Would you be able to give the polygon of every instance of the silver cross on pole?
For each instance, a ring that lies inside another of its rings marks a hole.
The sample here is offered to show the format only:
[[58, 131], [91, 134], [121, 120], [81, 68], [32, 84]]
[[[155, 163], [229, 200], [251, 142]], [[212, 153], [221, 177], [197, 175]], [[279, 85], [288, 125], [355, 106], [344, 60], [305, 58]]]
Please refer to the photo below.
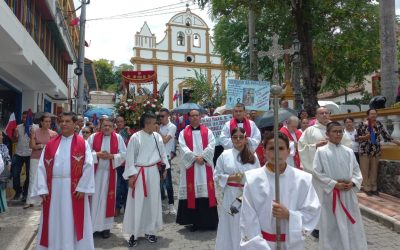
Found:
[[274, 64], [273, 67], [274, 67], [272, 83], [275, 85], [280, 85], [279, 81], [278, 66], [278, 60], [284, 56], [285, 54], [289, 54], [291, 55], [295, 53], [293, 46], [289, 49], [283, 49], [283, 47], [278, 43], [279, 41], [279, 35], [275, 34], [272, 37], [272, 45], [269, 49], [268, 51], [260, 51], [258, 52], [258, 56], [259, 58], [264, 57], [266, 56], [272, 60]]

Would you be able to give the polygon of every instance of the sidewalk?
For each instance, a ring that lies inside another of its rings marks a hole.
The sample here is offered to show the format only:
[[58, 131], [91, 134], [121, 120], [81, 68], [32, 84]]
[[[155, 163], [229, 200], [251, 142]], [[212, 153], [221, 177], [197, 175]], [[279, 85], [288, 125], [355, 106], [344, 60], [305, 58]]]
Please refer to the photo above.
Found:
[[361, 213], [365, 216], [380, 223], [398, 233], [400, 233], [400, 199], [386, 194], [382, 193], [378, 196], [368, 196], [363, 192], [361, 192], [356, 195], [358, 196]]

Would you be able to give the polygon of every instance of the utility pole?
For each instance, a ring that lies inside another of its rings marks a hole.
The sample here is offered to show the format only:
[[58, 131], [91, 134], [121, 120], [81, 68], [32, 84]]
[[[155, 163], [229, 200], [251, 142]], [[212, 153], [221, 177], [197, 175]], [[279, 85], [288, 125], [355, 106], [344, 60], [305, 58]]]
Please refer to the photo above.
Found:
[[79, 50], [77, 66], [74, 71], [75, 74], [78, 75], [78, 94], [77, 113], [81, 114], [83, 113], [84, 95], [84, 69], [85, 47], [85, 34], [86, 12], [86, 5], [90, 3], [90, 0], [83, 0], [82, 2], [81, 0], [82, 6], [81, 5], [80, 26], [80, 31]]
[[258, 80], [258, 75], [257, 56], [257, 51], [256, 47], [257, 41], [255, 29], [255, 16], [254, 7], [252, 3], [251, 2], [249, 6], [248, 21], [249, 41], [249, 47], [250, 67], [250, 80]]

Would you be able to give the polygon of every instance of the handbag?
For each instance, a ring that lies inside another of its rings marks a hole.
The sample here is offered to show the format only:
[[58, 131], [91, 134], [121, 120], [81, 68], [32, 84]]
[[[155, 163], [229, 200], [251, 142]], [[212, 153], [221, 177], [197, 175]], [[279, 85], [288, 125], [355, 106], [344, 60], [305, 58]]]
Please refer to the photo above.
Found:
[[161, 160], [161, 163], [157, 164], [160, 174], [160, 176], [162, 176], [162, 172], [163, 174], [166, 169], [166, 163], [165, 165], [162, 161], [162, 157], [159, 149], [158, 143], [155, 137], [154, 133], [153, 132], [153, 137], [155, 141], [157, 149], [158, 152]]
[[7, 188], [7, 184], [9, 180], [11, 175], [10, 171], [5, 167], [4, 171], [0, 174], [0, 189], [5, 189]]

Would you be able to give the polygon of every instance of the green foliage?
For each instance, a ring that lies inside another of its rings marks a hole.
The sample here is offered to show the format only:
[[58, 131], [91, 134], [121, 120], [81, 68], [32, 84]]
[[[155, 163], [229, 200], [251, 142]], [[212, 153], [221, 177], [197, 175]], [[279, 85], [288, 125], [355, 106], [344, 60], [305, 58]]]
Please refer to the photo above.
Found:
[[352, 105], [359, 105], [357, 106], [364, 105], [368, 105], [373, 96], [369, 93], [367, 91], [363, 91], [365, 92], [362, 92], [362, 98], [357, 98], [350, 100], [343, 104]]
[[99, 86], [100, 89], [106, 90], [112, 92], [117, 92], [119, 89], [119, 84], [121, 83], [122, 79], [121, 72], [124, 71], [129, 70], [133, 70], [133, 65], [125, 64], [121, 64], [117, 66], [114, 65], [114, 61], [109, 60], [105, 59], [100, 59], [98, 60], [94, 60], [93, 62], [95, 66], [95, 68], [97, 79]]

